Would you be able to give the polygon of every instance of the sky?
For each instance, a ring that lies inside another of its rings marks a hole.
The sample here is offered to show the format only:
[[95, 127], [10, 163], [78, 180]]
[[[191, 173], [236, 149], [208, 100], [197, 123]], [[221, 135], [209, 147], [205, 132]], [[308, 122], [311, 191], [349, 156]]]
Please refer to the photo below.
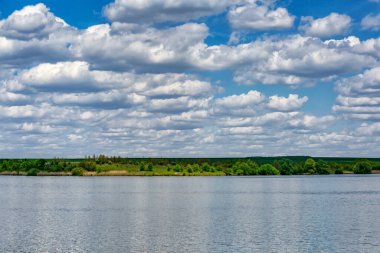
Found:
[[137, 1], [121, 0], [44, 0], [3, 0], [0, 4], [0, 158], [43, 157], [82, 157], [86, 155], [101, 154], [129, 157], [235, 157], [295, 155], [361, 157], [378, 157], [380, 153], [380, 0], [141, 0]]

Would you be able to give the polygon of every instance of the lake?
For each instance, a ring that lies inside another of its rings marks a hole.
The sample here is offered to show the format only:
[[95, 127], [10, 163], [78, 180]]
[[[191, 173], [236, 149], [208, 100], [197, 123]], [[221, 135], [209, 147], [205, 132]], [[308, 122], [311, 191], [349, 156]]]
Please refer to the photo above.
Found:
[[380, 252], [380, 175], [361, 176], [349, 175], [334, 176], [246, 177], [54, 177], [0, 177], [0, 252], [263, 252]]

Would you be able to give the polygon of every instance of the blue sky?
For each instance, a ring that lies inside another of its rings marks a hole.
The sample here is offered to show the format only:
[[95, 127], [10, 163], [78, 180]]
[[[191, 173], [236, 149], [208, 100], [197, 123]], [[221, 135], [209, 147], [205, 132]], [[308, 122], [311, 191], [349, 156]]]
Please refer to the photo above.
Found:
[[0, 127], [1, 157], [46, 157], [63, 156], [72, 157], [103, 153], [124, 156], [187, 157], [280, 155], [349, 156], [378, 156], [380, 139], [380, 2], [376, 0], [351, 1], [291, 0], [215, 0], [179, 1], [159, 0], [125, 1], [121, 0], [47, 1], [21, 0], [17, 1], [1, 1], [0, 7], [0, 113], [3, 123]]

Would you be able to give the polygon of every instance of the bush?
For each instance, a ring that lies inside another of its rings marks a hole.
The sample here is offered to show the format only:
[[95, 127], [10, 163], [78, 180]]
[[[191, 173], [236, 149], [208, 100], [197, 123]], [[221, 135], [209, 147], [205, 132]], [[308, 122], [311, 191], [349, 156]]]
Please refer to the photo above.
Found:
[[288, 159], [283, 159], [278, 162], [279, 170], [282, 176], [283, 175], [293, 175], [294, 173], [294, 165], [292, 161]]
[[153, 167], [152, 163], [149, 163], [147, 167], [147, 171], [153, 171]]
[[38, 172], [39, 171], [35, 168], [30, 169], [27, 173], [27, 176], [37, 176]]
[[339, 168], [338, 166], [335, 170], [335, 174], [343, 174], [343, 168], [339, 166]]
[[353, 172], [356, 174], [371, 174], [372, 169], [372, 165], [367, 161], [360, 161], [355, 164], [353, 168]]
[[183, 168], [180, 164], [176, 164], [173, 169], [174, 172], [183, 172]]
[[316, 164], [316, 173], [322, 175], [326, 174], [330, 174], [329, 168], [329, 164], [325, 161], [323, 160], [319, 160]]
[[380, 163], [376, 162], [378, 163], [374, 163], [372, 167], [372, 170], [380, 170]]
[[187, 167], [187, 172], [189, 173], [193, 173], [193, 170], [192, 165], [188, 164]]
[[304, 168], [305, 172], [309, 174], [315, 174], [316, 172], [316, 163], [313, 158], [309, 158], [305, 161]]
[[202, 166], [202, 170], [205, 172], [210, 172], [211, 168], [209, 164], [208, 163], [204, 163]]
[[74, 176], [83, 176], [85, 171], [83, 168], [77, 167], [78, 168], [74, 168], [71, 172], [73, 177]]
[[260, 165], [259, 172], [258, 170], [259, 175], [280, 175], [280, 171], [275, 168], [275, 167], [270, 164], [265, 164], [261, 166]]
[[248, 162], [238, 162], [233, 165], [232, 169], [236, 175], [257, 175], [258, 173], [258, 165], [254, 162], [250, 160], [246, 161]]
[[87, 161], [83, 161], [79, 163], [79, 167], [80, 167], [88, 171], [96, 171], [96, 164], [93, 162]]

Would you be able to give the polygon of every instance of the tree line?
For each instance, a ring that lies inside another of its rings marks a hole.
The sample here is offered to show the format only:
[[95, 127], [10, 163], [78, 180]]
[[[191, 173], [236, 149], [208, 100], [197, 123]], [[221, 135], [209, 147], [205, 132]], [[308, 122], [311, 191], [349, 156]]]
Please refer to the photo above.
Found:
[[82, 175], [86, 172], [93, 172], [100, 173], [110, 169], [117, 170], [122, 168], [126, 170], [134, 168], [142, 174], [156, 175], [160, 174], [169, 175], [212, 175], [214, 174], [232, 176], [255, 175], [318, 175], [350, 173], [361, 174], [370, 174], [374, 170], [380, 170], [380, 162], [376, 160], [360, 159], [353, 159], [349, 162], [340, 158], [327, 160], [308, 157], [288, 157], [272, 158], [271, 162], [268, 158], [175, 158], [135, 158], [109, 157], [104, 155], [94, 156], [96, 155], [78, 159], [4, 159], [0, 160], [0, 173], [11, 172], [18, 174], [34, 176], [43, 172], [50, 173], [64, 172], [73, 175]]

